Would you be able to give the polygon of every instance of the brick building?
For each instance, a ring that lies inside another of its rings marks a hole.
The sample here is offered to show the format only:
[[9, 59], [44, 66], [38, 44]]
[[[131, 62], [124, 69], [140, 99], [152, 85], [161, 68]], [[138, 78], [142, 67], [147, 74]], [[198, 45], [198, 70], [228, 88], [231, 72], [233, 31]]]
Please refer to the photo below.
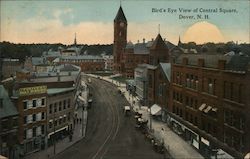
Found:
[[27, 86], [23, 84], [20, 83], [15, 86], [14, 93], [12, 97], [13, 100], [19, 113], [19, 129], [18, 138], [19, 142], [21, 145], [21, 149], [23, 149], [24, 153], [30, 153], [41, 149], [44, 148], [45, 144], [46, 122], [46, 106], [47, 90], [47, 86], [43, 85], [34, 84], [33, 86]]
[[1, 67], [2, 77], [3, 79], [6, 78], [13, 76], [17, 75], [16, 74], [16, 71], [20, 69], [21, 69], [22, 65], [22, 63], [18, 60], [20, 59], [15, 59], [3, 58], [2, 60], [1, 58], [2, 64], [0, 65]]
[[122, 7], [120, 7], [114, 20], [114, 44], [113, 48], [114, 64], [114, 72], [117, 73], [121, 73], [124, 77], [133, 78], [134, 76], [134, 69], [138, 66], [136, 65], [146, 63], [152, 65], [156, 65], [160, 62], [168, 62], [169, 60], [169, 49], [174, 47], [175, 46], [171, 43], [164, 40], [163, 40], [160, 34], [157, 35], [156, 39], [151, 41], [145, 42], [145, 39], [143, 39], [143, 42], [134, 44], [131, 42], [127, 42], [127, 24], [128, 26], [127, 20], [124, 14]]
[[169, 114], [171, 118], [170, 120], [174, 130], [181, 135], [195, 147], [204, 155], [207, 157], [216, 156], [227, 153], [236, 158], [242, 158], [250, 148], [250, 136], [249, 132], [250, 118], [249, 114], [250, 112], [250, 100], [248, 97], [250, 86], [250, 76], [249, 72], [250, 68], [249, 57], [237, 55], [232, 56], [191, 54], [192, 55], [183, 54], [180, 55], [172, 66], [172, 78], [170, 103], [171, 107]]
[[61, 56], [59, 59], [59, 64], [72, 64], [76, 65], [80, 67], [82, 72], [88, 72], [103, 71], [105, 68], [105, 62], [103, 58], [99, 56], [85, 55], [80, 55], [78, 56]]
[[74, 105], [75, 89], [74, 87], [70, 87], [66, 88], [49, 88], [47, 92], [48, 93], [47, 104], [47, 131], [48, 145], [52, 144], [55, 138], [58, 139], [62, 138], [62, 136], [65, 136], [69, 134], [69, 133], [73, 128], [73, 119]]

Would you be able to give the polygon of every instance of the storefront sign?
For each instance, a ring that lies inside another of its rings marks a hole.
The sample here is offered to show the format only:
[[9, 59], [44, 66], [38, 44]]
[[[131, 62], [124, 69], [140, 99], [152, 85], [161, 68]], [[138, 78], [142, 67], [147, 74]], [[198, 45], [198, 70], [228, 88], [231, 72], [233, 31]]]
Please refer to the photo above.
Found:
[[22, 96], [26, 96], [30, 95], [39, 94], [46, 93], [47, 91], [47, 86], [34, 86], [36, 87], [32, 87], [20, 88], [19, 91], [19, 95]]

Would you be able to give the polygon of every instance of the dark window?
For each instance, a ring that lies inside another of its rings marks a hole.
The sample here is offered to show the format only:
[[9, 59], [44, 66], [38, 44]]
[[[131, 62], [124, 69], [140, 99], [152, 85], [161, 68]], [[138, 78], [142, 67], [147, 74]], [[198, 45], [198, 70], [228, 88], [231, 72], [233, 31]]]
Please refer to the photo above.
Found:
[[24, 101], [23, 104], [23, 108], [24, 110], [27, 109], [28, 102], [26, 101]]
[[42, 98], [42, 105], [45, 105], [45, 98]]
[[69, 98], [68, 100], [68, 108], [70, 108], [70, 102], [71, 102]]
[[33, 127], [33, 137], [36, 137], [36, 127]]
[[18, 126], [18, 118], [13, 118], [13, 125], [14, 127]]
[[3, 122], [2, 120], [2, 128], [4, 129], [8, 129], [8, 124], [9, 126], [8, 120], [4, 120]]
[[36, 121], [36, 114], [33, 114], [33, 121]]
[[49, 112], [51, 115], [52, 111], [52, 104], [50, 104], [49, 107]]
[[52, 122], [49, 122], [49, 128], [52, 128]]
[[41, 127], [41, 134], [45, 134], [45, 126], [43, 124]]
[[63, 103], [63, 109], [66, 109], [66, 100], [64, 100]]
[[62, 102], [60, 100], [59, 105], [59, 111], [63, 110], [62, 109]]
[[240, 104], [242, 101], [242, 87], [243, 89], [242, 84], [240, 84], [239, 87], [238, 101]]
[[27, 116], [24, 116], [24, 122], [23, 120], [24, 124], [27, 124]]
[[36, 101], [37, 100], [33, 100], [33, 107], [36, 107], [37, 106]]
[[41, 115], [42, 120], [45, 119], [45, 114], [46, 113], [42, 112], [42, 117]]
[[54, 112], [57, 112], [57, 103], [54, 103]]
[[230, 99], [233, 100], [233, 96], [234, 92], [233, 94], [234, 90], [234, 85], [231, 81], [230, 90]]

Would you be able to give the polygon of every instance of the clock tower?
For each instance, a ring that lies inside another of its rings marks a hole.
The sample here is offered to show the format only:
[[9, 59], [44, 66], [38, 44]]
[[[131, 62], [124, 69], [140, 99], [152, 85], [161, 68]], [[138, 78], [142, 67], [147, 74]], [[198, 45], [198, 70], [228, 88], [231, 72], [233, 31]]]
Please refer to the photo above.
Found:
[[124, 50], [126, 46], [127, 42], [127, 21], [122, 8], [121, 5], [114, 20], [114, 40], [113, 47], [114, 65], [114, 72], [117, 73], [121, 73], [122, 69], [121, 59], [122, 57], [122, 53]]

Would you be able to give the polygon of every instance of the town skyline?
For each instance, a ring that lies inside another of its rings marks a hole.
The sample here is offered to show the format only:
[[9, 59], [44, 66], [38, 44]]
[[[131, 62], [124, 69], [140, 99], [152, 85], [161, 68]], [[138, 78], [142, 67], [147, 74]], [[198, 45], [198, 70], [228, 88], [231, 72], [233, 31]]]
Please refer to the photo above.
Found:
[[[224, 1], [220, 2], [213, 1], [209, 2], [203, 2], [195, 1], [185, 2], [179, 1], [175, 2], [169, 1], [170, 2], [157, 1], [154, 3], [151, 1], [122, 1], [122, 6], [127, 17], [128, 23], [128, 41], [136, 43], [144, 38], [148, 41], [156, 37], [159, 32], [159, 23], [161, 36], [170, 42], [177, 44], [180, 35], [182, 42], [189, 42], [193, 41], [199, 44], [210, 42], [223, 42], [234, 41], [240, 43], [249, 43], [249, 39], [247, 35], [249, 34], [249, 21], [248, 19], [249, 9], [247, 1], [243, 0], [238, 2], [233, 1], [229, 2]], [[75, 32], [77, 35], [77, 42], [80, 44], [113, 44], [113, 21], [120, 5], [120, 1], [111, 0], [107, 1], [96, 1], [74, 1], [62, 3], [55, 1], [50, 2], [28, 1], [1, 1], [1, 37], [0, 41], [7, 41], [15, 43], [53, 43], [72, 44]], [[174, 14], [168, 12], [168, 9], [177, 9], [210, 8], [223, 7], [227, 9], [235, 9], [237, 13], [208, 13], [210, 19], [193, 20], [179, 19], [179, 13]], [[160, 9], [165, 9], [167, 12], [153, 12], [153, 8]], [[139, 14], [137, 10], [141, 10]]]

